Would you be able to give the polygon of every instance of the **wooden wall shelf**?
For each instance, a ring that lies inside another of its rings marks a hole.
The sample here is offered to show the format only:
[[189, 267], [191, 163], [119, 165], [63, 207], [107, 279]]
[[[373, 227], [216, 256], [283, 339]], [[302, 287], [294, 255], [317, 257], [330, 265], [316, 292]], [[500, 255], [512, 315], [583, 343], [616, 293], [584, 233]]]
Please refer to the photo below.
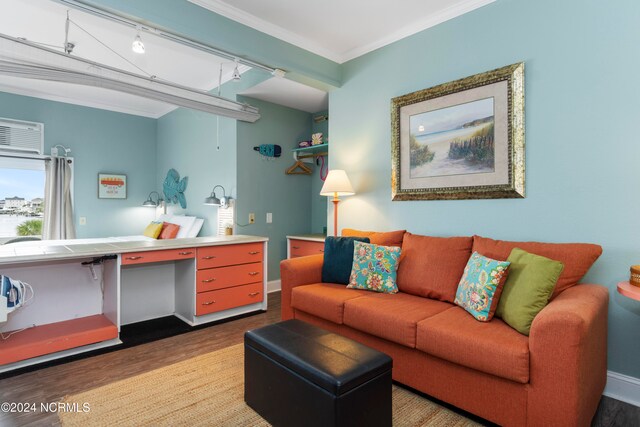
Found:
[[635, 286], [631, 284], [627, 281], [628, 282], [622, 282], [618, 283], [617, 287], [617, 291], [621, 294], [629, 298], [634, 299], [640, 301], [640, 287]]

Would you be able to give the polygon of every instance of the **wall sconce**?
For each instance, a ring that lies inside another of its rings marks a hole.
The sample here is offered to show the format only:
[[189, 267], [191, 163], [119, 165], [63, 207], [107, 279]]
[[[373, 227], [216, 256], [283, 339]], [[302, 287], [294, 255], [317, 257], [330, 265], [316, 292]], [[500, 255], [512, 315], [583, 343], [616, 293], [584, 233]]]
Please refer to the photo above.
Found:
[[[157, 191], [152, 191], [149, 195], [147, 199], [141, 206], [154, 208], [158, 207], [162, 207], [164, 204], [164, 200], [162, 199]], [[157, 196], [155, 201], [153, 200], [152, 195], [154, 194]]]
[[[232, 197], [226, 195], [225, 188], [220, 185], [216, 185], [213, 189], [210, 196], [205, 199], [204, 204], [207, 205], [218, 206], [224, 208], [228, 208], [231, 198]], [[216, 188], [221, 188], [223, 192], [223, 196], [220, 198], [217, 197], [215, 193]]]

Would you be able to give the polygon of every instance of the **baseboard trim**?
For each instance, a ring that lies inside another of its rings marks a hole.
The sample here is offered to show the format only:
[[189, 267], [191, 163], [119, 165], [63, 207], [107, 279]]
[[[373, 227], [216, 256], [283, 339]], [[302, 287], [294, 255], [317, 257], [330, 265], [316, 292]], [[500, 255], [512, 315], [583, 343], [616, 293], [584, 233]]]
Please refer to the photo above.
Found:
[[270, 281], [267, 282], [267, 292], [270, 293], [275, 292], [279, 292], [281, 289], [281, 281], [279, 278], [278, 280], [274, 280]]
[[638, 407], [640, 407], [640, 379], [611, 371], [607, 371], [607, 382], [603, 394], [614, 399], [622, 401]]

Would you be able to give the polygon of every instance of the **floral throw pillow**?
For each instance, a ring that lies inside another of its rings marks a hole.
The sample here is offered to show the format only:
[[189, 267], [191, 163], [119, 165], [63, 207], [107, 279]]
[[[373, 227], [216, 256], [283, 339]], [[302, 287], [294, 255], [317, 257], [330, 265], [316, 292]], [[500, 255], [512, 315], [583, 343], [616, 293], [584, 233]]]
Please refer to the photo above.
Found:
[[396, 281], [398, 263], [401, 251], [400, 247], [389, 247], [355, 241], [354, 244], [354, 252], [353, 263], [349, 283], [347, 288], [369, 290], [377, 292], [390, 293], [398, 293]]
[[487, 321], [491, 320], [497, 307], [502, 290], [508, 274], [508, 269], [511, 262], [505, 261], [499, 261], [488, 258], [474, 251], [466, 266], [457, 290], [456, 297], [454, 302], [474, 316], [478, 321]]

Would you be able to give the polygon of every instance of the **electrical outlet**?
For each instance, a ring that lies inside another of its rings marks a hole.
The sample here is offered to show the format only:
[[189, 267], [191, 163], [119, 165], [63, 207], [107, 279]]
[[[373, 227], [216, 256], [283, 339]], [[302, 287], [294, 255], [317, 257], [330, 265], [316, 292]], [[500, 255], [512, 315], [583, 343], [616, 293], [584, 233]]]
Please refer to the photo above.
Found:
[[87, 221], [86, 217], [79, 217], [79, 225], [86, 225]]
[[249, 224], [254, 224], [255, 222], [255, 213], [249, 213]]
[[268, 212], [270, 213], [266, 213], [266, 223], [270, 223], [274, 222], [272, 220], [272, 213]]

